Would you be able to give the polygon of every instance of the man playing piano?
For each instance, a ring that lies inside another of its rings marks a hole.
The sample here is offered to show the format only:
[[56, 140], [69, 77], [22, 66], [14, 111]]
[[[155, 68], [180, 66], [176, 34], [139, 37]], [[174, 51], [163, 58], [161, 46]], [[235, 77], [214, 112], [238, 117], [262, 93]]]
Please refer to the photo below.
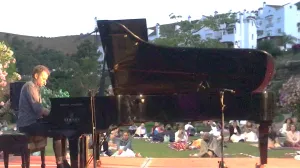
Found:
[[[50, 111], [42, 106], [42, 99], [40, 93], [40, 88], [46, 85], [47, 80], [50, 73], [49, 69], [43, 65], [39, 65], [34, 68], [32, 74], [32, 80], [25, 83], [21, 90], [19, 102], [19, 109], [18, 113], [17, 126], [20, 132], [25, 133], [29, 135], [53, 137], [53, 148], [56, 158], [57, 168], [69, 168], [71, 167], [68, 163], [66, 159], [66, 154], [64, 150], [63, 152], [62, 140], [65, 140], [63, 134], [55, 131], [51, 131], [49, 125], [38, 121], [43, 117], [49, 115]], [[77, 159], [78, 153], [78, 136], [69, 137], [69, 141], [71, 160], [71, 164], [73, 168], [78, 167], [78, 163]]]

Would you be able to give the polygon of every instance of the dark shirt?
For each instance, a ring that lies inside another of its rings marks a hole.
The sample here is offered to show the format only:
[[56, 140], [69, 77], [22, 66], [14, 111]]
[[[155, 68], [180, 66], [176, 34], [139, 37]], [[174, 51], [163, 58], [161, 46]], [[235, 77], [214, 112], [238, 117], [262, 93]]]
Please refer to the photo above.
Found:
[[24, 84], [21, 90], [19, 102], [19, 107], [17, 123], [17, 127], [25, 127], [37, 122], [38, 119], [42, 117], [42, 112], [44, 108], [43, 107], [41, 103], [40, 88], [35, 84], [31, 81], [29, 81]]

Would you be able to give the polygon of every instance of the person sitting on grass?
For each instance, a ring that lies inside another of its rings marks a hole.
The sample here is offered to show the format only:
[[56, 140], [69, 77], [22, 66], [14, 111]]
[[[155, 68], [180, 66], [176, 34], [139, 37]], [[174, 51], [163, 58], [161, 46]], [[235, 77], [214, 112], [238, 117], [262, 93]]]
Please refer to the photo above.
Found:
[[237, 121], [233, 121], [232, 124], [231, 126], [230, 124], [229, 131], [230, 135], [229, 138], [232, 142], [236, 143], [237, 142], [243, 142], [245, 141], [244, 134], [241, 133], [241, 129], [240, 128], [237, 124]]
[[157, 122], [155, 122], [153, 127], [151, 128], [151, 132], [149, 136], [149, 137], [153, 137], [155, 133], [156, 128], [159, 127], [159, 123]]
[[300, 136], [299, 131], [296, 130], [296, 126], [293, 124], [291, 124], [290, 127], [290, 131], [287, 131], [286, 136], [286, 141], [284, 143], [285, 146], [288, 147], [300, 147]]
[[220, 157], [221, 155], [221, 144], [219, 140], [215, 136], [211, 135], [208, 133], [204, 133], [201, 141], [201, 145], [199, 153], [189, 155], [192, 157]]
[[117, 146], [117, 150], [113, 155], [113, 156], [118, 157], [141, 157], [140, 153], [134, 153], [132, 147], [131, 139], [129, 137], [129, 133], [125, 131], [124, 133], [123, 131], [123, 135], [122, 137], [118, 142]]
[[137, 129], [137, 127], [135, 123], [134, 123], [129, 127], [129, 131], [130, 135], [134, 135]]
[[142, 124], [137, 128], [135, 132], [134, 137], [144, 137], [147, 133], [146, 128], [144, 123], [140, 123]]
[[164, 131], [164, 126], [162, 123], [160, 126], [156, 127], [153, 133], [152, 141], [155, 142], [163, 142], [164, 140], [164, 134], [165, 136]]
[[275, 130], [275, 125], [273, 124], [269, 129], [268, 145], [268, 149], [277, 148], [282, 146], [280, 145], [277, 133]]
[[170, 124], [168, 124], [167, 123], [166, 128], [164, 133], [166, 138], [166, 135], [169, 139], [168, 138], [169, 142], [174, 142], [175, 140], [175, 132], [172, 128]]
[[290, 125], [294, 123], [293, 122], [291, 118], [287, 118], [285, 121], [285, 122], [282, 126], [282, 128], [278, 131], [282, 134], [280, 135], [286, 136], [287, 131], [290, 131]]
[[185, 150], [188, 146], [188, 136], [186, 131], [185, 131], [183, 126], [179, 126], [178, 130], [175, 134], [175, 142], [171, 144], [170, 148], [180, 151]]
[[111, 151], [116, 151], [117, 150], [118, 138], [116, 138], [114, 134], [110, 134], [110, 136], [108, 140], [108, 149]]
[[258, 142], [257, 131], [257, 129], [253, 123], [249, 121], [248, 120], [244, 126], [243, 125], [244, 129], [244, 131], [243, 129], [244, 133], [245, 141], [248, 142]]

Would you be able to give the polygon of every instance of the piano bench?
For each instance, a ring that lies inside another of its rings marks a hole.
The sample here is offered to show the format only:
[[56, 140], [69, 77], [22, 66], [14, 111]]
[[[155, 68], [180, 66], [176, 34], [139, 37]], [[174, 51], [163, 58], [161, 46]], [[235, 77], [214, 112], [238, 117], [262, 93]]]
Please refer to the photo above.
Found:
[[1, 135], [0, 136], [0, 152], [2, 149], [4, 156], [4, 164], [5, 168], [8, 168], [9, 162], [9, 154], [12, 154], [21, 156], [22, 162], [22, 168], [29, 168], [30, 166], [30, 154], [34, 152], [41, 152], [41, 168], [45, 168], [45, 149], [47, 145], [47, 137], [35, 136], [29, 136], [25, 134], [18, 132], [13, 132], [9, 133], [5, 133]]

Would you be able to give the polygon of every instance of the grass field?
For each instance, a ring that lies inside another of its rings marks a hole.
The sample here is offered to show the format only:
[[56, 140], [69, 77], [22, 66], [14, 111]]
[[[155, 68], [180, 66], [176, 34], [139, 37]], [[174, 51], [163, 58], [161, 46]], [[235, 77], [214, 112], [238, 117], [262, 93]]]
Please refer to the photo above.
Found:
[[[168, 147], [168, 143], [150, 143], [145, 141], [141, 139], [133, 139], [133, 147], [135, 152], [140, 152], [143, 157], [160, 158], [184, 158], [189, 157], [189, 154], [197, 153], [198, 151], [199, 150], [177, 151], [173, 150]], [[245, 155], [239, 154], [241, 153], [250, 155], [258, 157], [259, 155], [259, 151], [257, 147], [252, 146], [248, 143], [228, 143], [226, 149], [225, 147], [225, 151], [226, 157], [248, 157]], [[293, 153], [293, 151], [291, 150], [269, 150], [269, 157], [272, 158], [281, 158], [288, 157], [284, 154], [289, 153]], [[52, 145], [52, 141], [53, 140], [49, 139], [46, 153], [48, 154], [46, 155], [55, 155], [53, 154]]]

